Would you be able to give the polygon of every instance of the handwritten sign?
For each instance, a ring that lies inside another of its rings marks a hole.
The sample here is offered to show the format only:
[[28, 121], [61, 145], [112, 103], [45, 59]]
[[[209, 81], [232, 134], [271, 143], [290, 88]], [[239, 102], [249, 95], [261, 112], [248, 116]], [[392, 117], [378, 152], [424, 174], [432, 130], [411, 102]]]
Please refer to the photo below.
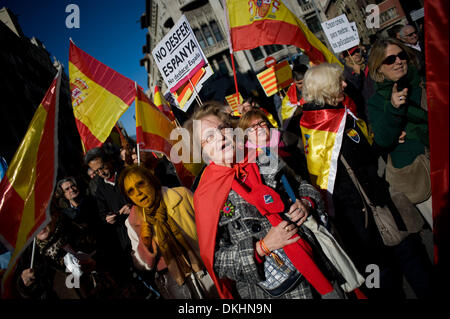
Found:
[[[344, 13], [337, 17], [321, 23], [323, 31], [327, 37], [334, 52], [337, 53], [347, 50], [359, 44], [360, 40], [356, 29], [356, 34]], [[356, 24], [354, 27], [356, 28]]]

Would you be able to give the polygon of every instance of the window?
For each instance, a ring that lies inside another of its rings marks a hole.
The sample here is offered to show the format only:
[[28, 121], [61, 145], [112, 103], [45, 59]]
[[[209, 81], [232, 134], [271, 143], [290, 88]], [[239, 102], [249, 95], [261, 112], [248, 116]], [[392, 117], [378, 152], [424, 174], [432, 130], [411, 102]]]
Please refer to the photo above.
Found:
[[319, 32], [322, 30], [318, 19], [316, 15], [313, 15], [313, 16], [306, 18], [306, 23], [308, 27], [313, 33]]
[[217, 42], [219, 42], [223, 40], [223, 36], [222, 35], [219, 27], [216, 21], [211, 21], [210, 24], [212, 30], [215, 38]]
[[210, 30], [208, 26], [206, 25], [202, 25], [201, 28], [204, 36], [205, 36], [207, 43], [209, 46], [214, 45], [214, 40]]
[[206, 43], [203, 36], [201, 31], [199, 29], [195, 28], [194, 27], [193, 31], [202, 49], [205, 49], [206, 47]]
[[279, 51], [283, 49], [283, 46], [279, 45], [265, 45], [264, 48], [265, 52], [266, 50], [267, 55], [271, 55], [271, 54]]
[[254, 61], [256, 61], [262, 59], [264, 56], [262, 51], [260, 47], [258, 47], [254, 49], [249, 50], [251, 51], [250, 52], [252, 56]]

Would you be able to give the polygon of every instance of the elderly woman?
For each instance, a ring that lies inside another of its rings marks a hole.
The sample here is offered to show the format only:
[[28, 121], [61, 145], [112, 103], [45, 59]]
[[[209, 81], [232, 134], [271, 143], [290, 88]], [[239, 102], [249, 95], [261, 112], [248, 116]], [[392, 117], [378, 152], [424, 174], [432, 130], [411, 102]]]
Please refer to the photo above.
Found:
[[258, 153], [265, 152], [267, 148], [273, 149], [286, 163], [294, 172], [305, 180], [309, 181], [309, 174], [306, 165], [305, 155], [302, 149], [297, 147], [297, 137], [292, 133], [285, 131], [283, 132], [273, 127], [265, 112], [259, 109], [253, 109], [242, 116], [238, 124], [238, 127], [247, 132], [247, 139], [245, 146], [250, 149], [256, 149]]
[[[301, 122], [302, 133], [307, 155], [308, 168], [318, 186], [332, 194], [332, 201], [334, 208], [334, 215], [331, 220], [342, 240], [345, 248], [361, 273], [365, 273], [367, 265], [375, 264], [380, 268], [380, 288], [367, 290], [368, 298], [399, 298], [404, 297], [401, 280], [404, 275], [418, 297], [425, 298], [431, 293], [430, 280], [431, 265], [419, 235], [423, 222], [413, 210], [403, 211], [395, 205], [391, 197], [388, 184], [377, 175], [378, 163], [378, 156], [373, 147], [364, 122], [351, 115], [342, 103], [345, 97], [343, 92], [346, 85], [343, 79], [342, 70], [339, 66], [325, 63], [311, 68], [305, 75], [303, 87], [303, 97], [306, 102], [303, 108], [304, 113]], [[374, 205], [388, 208], [399, 230], [403, 230], [404, 239], [392, 246], [385, 245], [381, 233], [385, 231], [375, 223], [373, 207], [368, 205], [369, 200]], [[367, 195], [368, 200], [364, 199], [363, 192]], [[411, 223], [405, 220], [406, 214], [408, 218]]]
[[[229, 125], [227, 116], [220, 107], [208, 104], [196, 111], [192, 117], [185, 125], [193, 134], [193, 146], [201, 148], [204, 160], [209, 163], [204, 172], [194, 196], [194, 203], [201, 256], [218, 289], [221, 298], [313, 298], [321, 296], [325, 298], [340, 298], [332, 283], [335, 274], [321, 262], [313, 252], [310, 234], [298, 235], [299, 228], [307, 219], [310, 206], [315, 205], [320, 201], [320, 195], [310, 184], [290, 178], [291, 185], [295, 191], [296, 199], [294, 203], [288, 201], [278, 174], [285, 171], [285, 164], [280, 162], [272, 169], [259, 170], [268, 166], [270, 161], [258, 157], [257, 162], [244, 161], [240, 163], [237, 159], [235, 141], [226, 132]], [[286, 213], [286, 220], [282, 220], [280, 213]]]
[[142, 166], [133, 165], [124, 169], [119, 178], [120, 189], [135, 205], [132, 209], [128, 218], [125, 222], [132, 245], [134, 264], [142, 270], [151, 270], [156, 268], [156, 284], [163, 297], [169, 299], [195, 299], [207, 297], [215, 297], [215, 290], [212, 282], [207, 273], [203, 271], [203, 265], [198, 255], [198, 247], [192, 202], [192, 193], [187, 189], [183, 187], [170, 188], [162, 187], [158, 179], [148, 170]]
[[418, 208], [428, 223], [432, 228], [431, 187], [428, 152], [429, 148], [428, 113], [426, 109], [424, 83], [416, 68], [411, 62], [408, 48], [395, 39], [378, 40], [373, 47], [369, 59], [369, 67], [370, 73], [374, 80], [376, 93], [369, 99], [368, 106], [369, 116], [372, 126], [375, 142], [388, 154], [386, 176], [389, 183], [398, 190], [403, 192]]

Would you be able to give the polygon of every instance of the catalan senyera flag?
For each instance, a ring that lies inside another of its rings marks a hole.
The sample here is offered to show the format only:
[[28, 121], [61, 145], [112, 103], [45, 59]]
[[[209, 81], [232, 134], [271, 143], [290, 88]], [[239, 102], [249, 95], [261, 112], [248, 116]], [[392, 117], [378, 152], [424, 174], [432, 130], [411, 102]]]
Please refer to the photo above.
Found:
[[70, 85], [73, 109], [76, 123], [83, 144], [83, 148], [85, 152], [92, 148], [101, 146], [109, 136], [115, 124], [133, 101], [135, 94], [135, 85], [133, 81], [120, 74], [86, 53], [70, 42], [69, 57], [69, 69]]
[[239, 113], [238, 110], [238, 104], [242, 104], [243, 102], [243, 98], [241, 94], [239, 92], [239, 101], [237, 101], [236, 94], [237, 93], [232, 94], [224, 97], [227, 103], [235, 113]]
[[2, 295], [6, 298], [10, 297], [10, 286], [16, 264], [20, 256], [27, 246], [45, 225], [50, 221], [49, 204], [56, 181], [58, 161], [58, 118], [59, 94], [61, 75], [61, 67], [58, 72], [33, 117], [27, 131], [8, 168], [6, 174], [0, 183], [0, 238], [7, 248], [12, 251], [10, 262], [2, 281]]
[[[170, 160], [171, 158], [171, 149], [178, 141], [170, 139], [171, 132], [176, 129], [176, 125], [169, 120], [150, 100], [139, 87], [136, 93], [136, 99], [135, 103], [136, 111], [136, 137], [140, 150], [150, 151], [162, 153]], [[180, 163], [173, 163], [180, 181], [183, 185], [189, 188], [191, 187], [196, 177], [202, 168], [202, 164], [188, 163], [178, 162]]]
[[155, 86], [154, 91], [154, 103], [156, 107], [168, 117], [170, 121], [175, 121], [175, 117], [169, 103], [166, 101], [160, 90], [159, 86]]
[[288, 61], [283, 61], [257, 74], [257, 78], [263, 88], [265, 93], [269, 97], [283, 89], [288, 86], [293, 82], [292, 71]]
[[293, 45], [303, 50], [314, 64], [319, 64], [323, 62], [336, 63], [343, 66], [333, 54], [308, 28], [303, 22], [299, 19], [285, 6], [281, 0], [226, 0], [225, 14], [228, 18], [229, 34], [229, 40], [231, 51], [247, 50], [255, 48], [259, 46], [272, 44], [289, 45]]

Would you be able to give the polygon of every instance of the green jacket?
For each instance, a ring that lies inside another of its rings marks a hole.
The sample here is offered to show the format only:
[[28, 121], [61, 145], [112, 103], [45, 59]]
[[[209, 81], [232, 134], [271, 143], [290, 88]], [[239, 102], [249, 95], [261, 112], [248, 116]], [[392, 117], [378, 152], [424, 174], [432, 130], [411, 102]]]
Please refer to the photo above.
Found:
[[[369, 98], [368, 105], [368, 111], [369, 119], [374, 135], [375, 142], [380, 146], [387, 149], [392, 159], [393, 166], [397, 168], [403, 167], [412, 163], [417, 156], [425, 153], [425, 147], [429, 147], [428, 118], [428, 112], [421, 108], [420, 105], [422, 90], [420, 83], [422, 79], [415, 68], [410, 65], [408, 67], [407, 80], [409, 87], [406, 103], [396, 109], [391, 103], [391, 95], [394, 82], [387, 80], [381, 83], [375, 83], [375, 89], [376, 93]], [[397, 143], [402, 131], [406, 131], [406, 138], [404, 144]]]

